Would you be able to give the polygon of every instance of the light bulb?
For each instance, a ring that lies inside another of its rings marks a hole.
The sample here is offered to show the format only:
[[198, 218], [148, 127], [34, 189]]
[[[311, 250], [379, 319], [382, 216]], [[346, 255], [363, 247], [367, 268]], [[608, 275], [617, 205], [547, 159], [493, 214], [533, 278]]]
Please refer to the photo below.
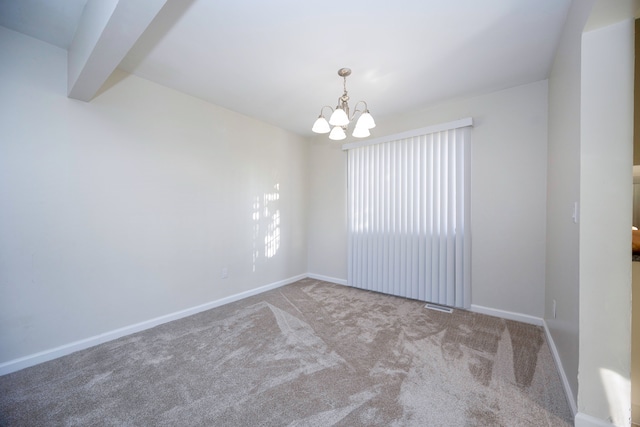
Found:
[[356, 126], [352, 134], [352, 136], [356, 137], [357, 138], [362, 138], [370, 136], [370, 132], [368, 128], [360, 127]]
[[312, 128], [312, 131], [316, 133], [322, 134], [329, 133], [331, 129], [329, 124], [325, 118], [322, 115], [318, 117], [318, 118], [315, 122]]
[[346, 135], [342, 127], [336, 126], [331, 130], [331, 131], [329, 135], [329, 139], [334, 140], [342, 140], [346, 138]]
[[376, 125], [374, 120], [368, 110], [367, 110], [360, 116], [356, 124], [356, 127], [362, 127], [367, 129], [371, 129], [375, 127]]
[[345, 126], [349, 124], [349, 120], [347, 115], [343, 109], [338, 107], [334, 111], [331, 116], [329, 120], [329, 123], [333, 126]]

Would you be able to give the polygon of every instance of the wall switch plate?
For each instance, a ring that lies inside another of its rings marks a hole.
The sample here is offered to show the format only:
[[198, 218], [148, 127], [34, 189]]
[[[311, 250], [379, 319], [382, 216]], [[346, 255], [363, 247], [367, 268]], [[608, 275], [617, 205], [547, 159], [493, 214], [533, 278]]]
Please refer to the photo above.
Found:
[[553, 301], [553, 318], [555, 319], [557, 316], [557, 306], [555, 298]]
[[578, 202], [574, 202], [573, 212], [572, 217], [574, 223], [577, 224], [579, 219], [579, 207]]
[[228, 278], [228, 269], [227, 267], [223, 267], [221, 271], [221, 278], [224, 279]]

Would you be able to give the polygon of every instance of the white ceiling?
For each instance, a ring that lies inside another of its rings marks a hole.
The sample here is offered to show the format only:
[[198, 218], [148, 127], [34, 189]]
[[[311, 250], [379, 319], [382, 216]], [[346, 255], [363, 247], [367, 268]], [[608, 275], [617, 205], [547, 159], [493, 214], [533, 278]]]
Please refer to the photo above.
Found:
[[[474, 95], [548, 78], [550, 66], [571, 0], [365, 0], [306, 2], [291, 0], [249, 1], [169, 0], [118, 67], [139, 76], [303, 135], [308, 135], [322, 105], [334, 106], [342, 92], [342, 80], [336, 73], [340, 67], [349, 67], [354, 71], [346, 82], [352, 102], [365, 99], [374, 118], [399, 114], [449, 99]], [[69, 46], [87, 0], [0, 0], [0, 24], [64, 48]]]

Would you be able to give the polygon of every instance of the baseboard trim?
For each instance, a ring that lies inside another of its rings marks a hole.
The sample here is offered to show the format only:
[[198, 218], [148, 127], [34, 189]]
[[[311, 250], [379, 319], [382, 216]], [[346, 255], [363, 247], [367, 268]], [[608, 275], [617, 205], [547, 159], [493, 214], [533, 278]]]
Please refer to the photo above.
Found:
[[561, 380], [565, 393], [566, 399], [569, 404], [572, 411], [573, 416], [576, 417], [578, 412], [577, 409], [577, 405], [572, 393], [567, 376], [564, 369], [556, 346], [553, 338], [547, 324], [543, 318], [543, 325], [547, 341], [554, 360], [556, 365], [557, 370], [560, 376]]
[[575, 422], [574, 427], [614, 427], [614, 425], [609, 422], [586, 414], [578, 412], [575, 417]]
[[[569, 382], [564, 369], [556, 346], [546, 322], [543, 318], [513, 312], [490, 308], [471, 304], [470, 311], [511, 320], [518, 321], [543, 327], [548, 344], [558, 372], [560, 376], [566, 398], [574, 416], [577, 417], [577, 406], [570, 387]], [[585, 424], [585, 427], [590, 425], [597, 426], [597, 424]]]
[[511, 320], [518, 321], [539, 326], [543, 326], [543, 319], [541, 318], [524, 314], [497, 309], [477, 305], [471, 304], [470, 311], [478, 313], [506, 319]]
[[324, 281], [328, 282], [347, 286], [348, 284], [346, 279], [340, 279], [327, 276], [310, 273], [309, 272], [306, 276], [312, 279]]
[[[121, 328], [98, 335], [6, 362], [0, 364], [0, 376], [8, 374], [82, 350], [135, 333], [140, 332], [171, 321], [176, 320], [252, 296], [307, 278], [343, 285], [348, 285], [346, 280], [310, 273], [296, 276], [193, 307]], [[543, 326], [558, 370], [560, 374], [567, 398], [574, 414], [577, 412], [576, 405], [572, 397], [566, 376], [563, 369], [553, 340], [546, 324], [543, 319], [527, 315], [475, 305], [471, 305], [471, 311], [479, 313], [536, 325]], [[581, 424], [585, 427], [602, 425], [610, 426], [610, 424]], [[594, 418], [583, 414], [582, 419], [587, 420]], [[576, 414], [576, 427], [578, 418]]]
[[216, 300], [183, 310], [158, 317], [101, 334], [30, 355], [5, 362], [0, 364], [0, 376], [8, 374], [82, 350], [128, 335], [142, 331], [171, 321], [176, 320], [255, 295], [289, 284], [309, 276], [305, 273], [296, 276]]

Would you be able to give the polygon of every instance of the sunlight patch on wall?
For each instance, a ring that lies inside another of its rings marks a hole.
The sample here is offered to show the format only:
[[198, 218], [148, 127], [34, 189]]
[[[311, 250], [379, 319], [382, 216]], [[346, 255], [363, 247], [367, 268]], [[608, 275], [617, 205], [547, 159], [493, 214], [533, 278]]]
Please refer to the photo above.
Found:
[[253, 253], [252, 257], [253, 265], [253, 271], [254, 273], [259, 259], [262, 255], [267, 259], [271, 258], [276, 255], [280, 247], [281, 238], [280, 225], [281, 220], [279, 207], [280, 193], [279, 182], [273, 186], [273, 191], [265, 193], [254, 198], [253, 203]]
[[600, 373], [601, 379], [603, 383], [609, 405], [609, 412], [610, 416], [608, 421], [612, 422], [615, 425], [629, 425], [629, 421], [631, 417], [630, 408], [630, 401], [631, 387], [629, 378], [624, 377], [618, 373], [609, 369], [601, 368]]

